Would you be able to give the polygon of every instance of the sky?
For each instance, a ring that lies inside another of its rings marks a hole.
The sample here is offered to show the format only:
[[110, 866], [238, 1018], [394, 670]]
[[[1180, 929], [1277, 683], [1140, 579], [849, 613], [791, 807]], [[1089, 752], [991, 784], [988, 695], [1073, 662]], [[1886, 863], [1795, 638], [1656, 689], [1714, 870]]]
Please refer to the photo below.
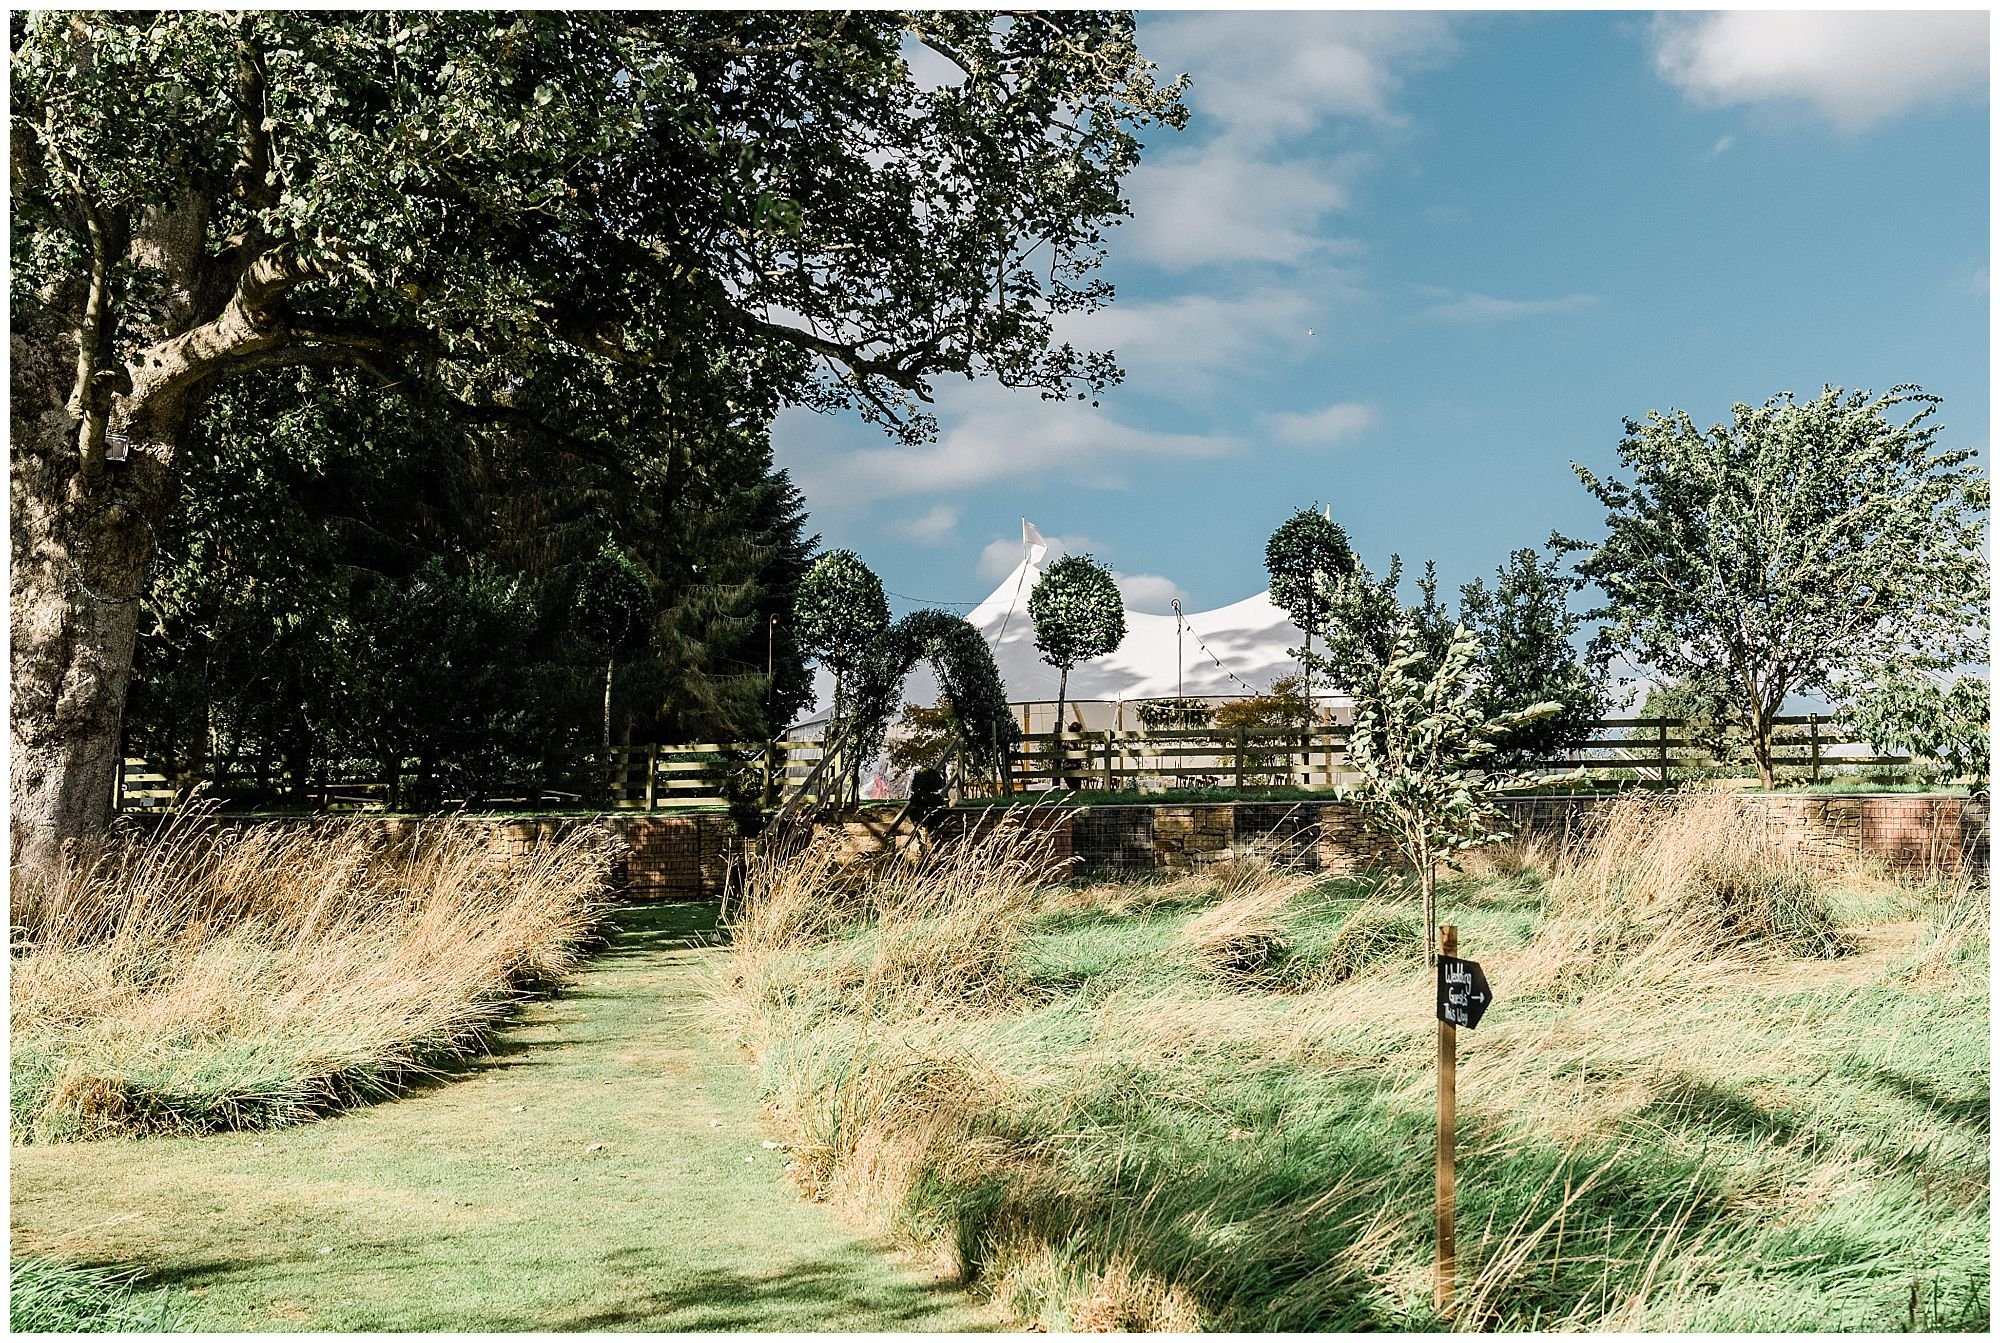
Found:
[[1943, 398], [1941, 446], [1987, 448], [1989, 419], [1988, 15], [1981, 13], [1188, 13], [1142, 14], [1139, 47], [1168, 74], [1191, 73], [1189, 127], [1148, 133], [1142, 163], [1125, 182], [1133, 215], [1112, 232], [1107, 268], [1116, 302], [1060, 329], [1081, 345], [1115, 350], [1128, 376], [1093, 408], [993, 386], [939, 383], [939, 441], [908, 449], [853, 417], [786, 411], [773, 429], [778, 459], [800, 483], [824, 546], [853, 548], [881, 575], [897, 610], [976, 603], [1021, 559], [1019, 518], [1113, 568], [1133, 610], [1210, 609], [1264, 589], [1263, 540], [1295, 508], [1328, 505], [1371, 569], [1434, 560], [1448, 592], [1557, 530], [1590, 541], [1603, 519], [1569, 464], [1614, 471], [1623, 419], [1675, 407], [1705, 426], [1778, 393], [1918, 384]]

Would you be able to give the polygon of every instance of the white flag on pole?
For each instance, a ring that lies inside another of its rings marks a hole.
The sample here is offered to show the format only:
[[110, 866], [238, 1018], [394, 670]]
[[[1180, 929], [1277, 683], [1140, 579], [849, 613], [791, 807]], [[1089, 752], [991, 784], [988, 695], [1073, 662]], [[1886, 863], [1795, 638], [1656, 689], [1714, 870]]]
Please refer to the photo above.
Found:
[[1022, 521], [1022, 541], [1028, 552], [1029, 563], [1038, 565], [1046, 553], [1048, 546], [1042, 535], [1036, 527], [1024, 517]]

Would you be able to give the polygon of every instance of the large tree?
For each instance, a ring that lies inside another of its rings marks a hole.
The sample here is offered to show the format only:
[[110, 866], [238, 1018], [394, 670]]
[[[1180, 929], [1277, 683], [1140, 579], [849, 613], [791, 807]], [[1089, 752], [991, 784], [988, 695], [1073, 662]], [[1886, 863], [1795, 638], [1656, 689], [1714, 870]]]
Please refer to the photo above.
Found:
[[1990, 600], [1983, 542], [1990, 489], [1971, 451], [1938, 449], [1937, 399], [1905, 386], [1881, 396], [1829, 387], [1805, 403], [1784, 392], [1758, 407], [1737, 404], [1731, 421], [1702, 432], [1682, 410], [1628, 422], [1618, 455], [1630, 482], [1573, 469], [1606, 510], [1607, 536], [1594, 546], [1560, 542], [1587, 552], [1577, 569], [1607, 593], [1601, 644], [1672, 677], [1718, 687], [1746, 735], [1763, 784], [1773, 783], [1773, 722], [1789, 695], [1820, 690], [1840, 697], [1889, 667], [1947, 667], [1982, 659]]
[[[32, 864], [106, 817], [153, 530], [176, 499], [176, 457], [220, 381], [258, 368], [343, 365], [364, 370], [380, 393], [418, 397], [459, 417], [615, 457], [628, 431], [665, 407], [767, 412], [785, 404], [847, 405], [914, 437], [932, 428], [920, 409], [934, 374], [988, 375], [1051, 395], [1094, 392], [1116, 377], [1111, 361], [1051, 341], [1052, 314], [1099, 305], [1102, 229], [1125, 211], [1118, 185], [1139, 152], [1133, 127], [1183, 119], [1178, 86], [1155, 85], [1126, 14], [809, 12], [36, 13], [12, 16], [12, 818], [15, 860]], [[906, 54], [921, 46], [945, 77], [918, 80]]]

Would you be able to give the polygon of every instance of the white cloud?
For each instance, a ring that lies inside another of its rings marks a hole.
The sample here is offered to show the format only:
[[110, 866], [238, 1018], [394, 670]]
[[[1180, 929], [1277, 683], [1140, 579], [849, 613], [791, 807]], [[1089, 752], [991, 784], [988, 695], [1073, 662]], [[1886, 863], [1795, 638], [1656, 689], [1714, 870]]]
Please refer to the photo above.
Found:
[[1150, 574], [1115, 575], [1115, 580], [1127, 609], [1157, 614], [1169, 614], [1173, 600], [1187, 600], [1187, 592], [1170, 579], [1163, 576]]
[[1082, 402], [1046, 402], [1027, 391], [978, 382], [941, 387], [937, 396], [942, 432], [934, 445], [886, 445], [876, 436], [870, 446], [843, 446], [833, 440], [844, 435], [832, 425], [802, 432], [804, 420], [782, 415], [773, 435], [782, 438], [783, 458], [814, 505], [843, 504], [975, 488], [1007, 480], [1113, 489], [1125, 486], [1133, 466], [1161, 460], [1214, 458], [1240, 450], [1243, 442], [1233, 435], [1160, 432], [1123, 424], [1101, 409]]
[[1315, 413], [1281, 412], [1262, 416], [1262, 423], [1271, 437], [1286, 444], [1304, 447], [1327, 447], [1379, 423], [1379, 412], [1374, 406], [1357, 403], [1335, 403]]
[[1859, 132], [1911, 108], [1979, 97], [1988, 83], [1988, 16], [1985, 12], [1732, 11], [1720, 13], [1660, 16], [1653, 25], [1653, 62], [1660, 76], [1684, 91], [1698, 105], [1711, 107], [1770, 102], [1806, 105], [1844, 132]]
[[1128, 374], [1128, 386], [1142, 386], [1171, 396], [1179, 392], [1211, 390], [1219, 375], [1303, 357], [1310, 349], [1309, 328], [1331, 329], [1339, 320], [1333, 309], [1360, 298], [1339, 272], [1322, 273], [1314, 293], [1299, 287], [1262, 287], [1230, 296], [1187, 294], [1156, 302], [1120, 302], [1091, 314], [1065, 315], [1057, 320], [1057, 336], [1085, 348], [1114, 351]]
[[1435, 63], [1455, 47], [1448, 18], [1438, 14], [1338, 12], [1193, 13], [1147, 19], [1142, 41], [1148, 54], [1170, 75], [1186, 69], [1195, 77], [1188, 98], [1198, 122], [1213, 121], [1246, 149], [1308, 133], [1329, 117], [1350, 117], [1391, 126], [1403, 120], [1392, 105], [1406, 73]]
[[1725, 133], [1719, 137], [1709, 152], [1709, 158], [1717, 157], [1729, 150], [1734, 145], [1734, 135]]
[[960, 517], [960, 510], [953, 506], [938, 504], [920, 516], [894, 521], [888, 524], [888, 529], [904, 536], [920, 545], [929, 546], [941, 546], [955, 528]]
[[1346, 155], [1331, 162], [1301, 159], [1275, 163], [1242, 156], [1239, 145], [1224, 139], [1203, 148], [1144, 161], [1126, 180], [1133, 217], [1125, 223], [1121, 250], [1167, 269], [1180, 270], [1217, 261], [1296, 263], [1316, 254], [1353, 254], [1353, 244], [1321, 236], [1327, 217], [1348, 207], [1348, 183], [1366, 162], [1361, 155]]
[[1505, 299], [1477, 293], [1468, 293], [1457, 299], [1433, 305], [1419, 312], [1420, 317], [1443, 322], [1465, 324], [1504, 321], [1536, 316], [1577, 311], [1594, 305], [1598, 301], [1593, 294], [1575, 293], [1558, 297], [1537, 299]]
[[1394, 105], [1406, 75], [1445, 58], [1455, 47], [1449, 20], [1437, 14], [1293, 13], [1195, 13], [1145, 18], [1140, 40], [1168, 75], [1185, 70], [1194, 77], [1188, 97], [1201, 143], [1191, 148], [1156, 142], [1125, 184], [1134, 213], [1117, 245], [1122, 252], [1175, 271], [1210, 262], [1296, 263], [1351, 252], [1352, 244], [1323, 235], [1330, 216], [1349, 208], [1352, 184], [1373, 159], [1360, 151], [1310, 157], [1283, 152], [1331, 121], [1344, 120], [1391, 133], [1405, 121]]

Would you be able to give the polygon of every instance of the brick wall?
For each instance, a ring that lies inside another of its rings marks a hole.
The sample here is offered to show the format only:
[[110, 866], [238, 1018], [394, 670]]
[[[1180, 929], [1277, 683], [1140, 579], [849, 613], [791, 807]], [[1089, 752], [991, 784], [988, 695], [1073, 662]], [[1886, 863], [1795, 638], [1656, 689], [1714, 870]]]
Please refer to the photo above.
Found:
[[[1005, 818], [1050, 834], [1056, 859], [1082, 875], [1184, 872], [1234, 857], [1260, 855], [1309, 870], [1343, 874], [1398, 865], [1393, 845], [1347, 804], [1334, 802], [1245, 803], [952, 810], [937, 817], [937, 829], [947, 837], [988, 830]], [[1826, 795], [1743, 795], [1741, 804], [1761, 810], [1770, 826], [1813, 856], [1833, 861], [1861, 853], [1877, 854], [1902, 871], [1990, 870], [1988, 800], [1925, 794], [1830, 794]], [[614, 814], [598, 817], [492, 819], [495, 846], [515, 856], [580, 826], [603, 825], [625, 841], [612, 881], [628, 898], [640, 901], [704, 899], [722, 895], [739, 844], [725, 815]], [[1503, 799], [1513, 828], [1573, 842], [1585, 832], [1584, 817], [1611, 799], [1600, 795]], [[888, 815], [840, 821], [844, 847], [856, 856], [880, 851], [889, 841]], [[411, 818], [356, 818], [356, 823], [379, 826], [391, 839], [413, 833], [420, 822]]]
[[[1034, 810], [1035, 823], [1063, 831], [1076, 870], [1086, 875], [1187, 871], [1232, 857], [1257, 855], [1309, 870], [1340, 874], [1398, 866], [1394, 845], [1348, 804], [1332, 802], [1264, 803], [1147, 804]], [[1903, 871], [1988, 870], [1988, 826], [1986, 800], [1923, 794], [1837, 795], [1743, 795], [1739, 803], [1762, 812], [1771, 828], [1812, 856], [1833, 861], [1864, 853], [1876, 854]], [[1586, 835], [1588, 814], [1613, 800], [1603, 794], [1503, 799], [1501, 805], [1516, 832], [1545, 834], [1569, 844]], [[993, 811], [952, 813], [986, 827], [999, 819]], [[962, 833], [968, 821], [947, 820], [947, 833]]]

